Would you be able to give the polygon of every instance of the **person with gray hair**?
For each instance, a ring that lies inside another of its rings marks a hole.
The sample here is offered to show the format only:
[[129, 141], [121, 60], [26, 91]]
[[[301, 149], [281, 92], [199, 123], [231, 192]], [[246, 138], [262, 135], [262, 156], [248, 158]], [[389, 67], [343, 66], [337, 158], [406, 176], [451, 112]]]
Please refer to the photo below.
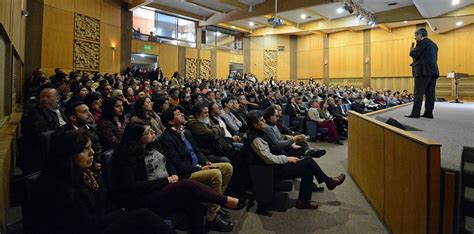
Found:
[[414, 103], [412, 111], [410, 115], [404, 116], [410, 118], [420, 118], [421, 108], [424, 95], [425, 99], [425, 109], [424, 113], [421, 117], [432, 119], [433, 117], [433, 113], [435, 98], [436, 81], [439, 76], [439, 71], [437, 63], [438, 53], [438, 46], [433, 41], [428, 38], [428, 33], [426, 29], [422, 28], [415, 31], [416, 47], [413, 42], [410, 51], [409, 55], [413, 58], [412, 69], [412, 74], [415, 79], [414, 94]]

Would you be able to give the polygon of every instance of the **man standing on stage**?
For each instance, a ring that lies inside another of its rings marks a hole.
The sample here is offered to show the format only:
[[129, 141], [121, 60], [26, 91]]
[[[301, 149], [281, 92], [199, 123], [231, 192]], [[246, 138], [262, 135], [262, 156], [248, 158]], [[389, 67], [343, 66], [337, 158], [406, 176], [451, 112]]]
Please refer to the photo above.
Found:
[[421, 28], [415, 31], [416, 48], [412, 42], [409, 55], [413, 58], [412, 69], [412, 74], [415, 79], [414, 94], [414, 105], [411, 114], [404, 117], [413, 118], [419, 118], [423, 99], [425, 95], [425, 109], [424, 113], [421, 117], [432, 119], [435, 99], [435, 95], [436, 81], [439, 76], [439, 71], [437, 61], [438, 47], [433, 41], [427, 38], [428, 34], [426, 28]]

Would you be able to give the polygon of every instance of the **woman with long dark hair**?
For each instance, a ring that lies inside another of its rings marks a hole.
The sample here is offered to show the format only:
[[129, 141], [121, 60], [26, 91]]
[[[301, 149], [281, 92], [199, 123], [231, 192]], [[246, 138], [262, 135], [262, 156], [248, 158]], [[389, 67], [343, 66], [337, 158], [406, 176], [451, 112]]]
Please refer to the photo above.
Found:
[[123, 209], [116, 209], [107, 198], [102, 180], [93, 163], [94, 153], [89, 135], [85, 132], [78, 130], [61, 132], [53, 142], [52, 151], [38, 180], [33, 187], [32, 200], [26, 206], [31, 213], [27, 216], [31, 222], [31, 232], [38, 233], [166, 233], [172, 233], [169, 227], [154, 213], [145, 209], [139, 209], [128, 213]]
[[103, 102], [102, 109], [102, 119], [98, 125], [98, 135], [103, 146], [104, 151], [115, 147], [120, 141], [122, 137], [125, 128], [128, 122], [127, 118], [124, 115], [124, 110], [122, 101], [116, 98], [106, 97]]
[[144, 98], [139, 98], [135, 103], [131, 117], [130, 121], [133, 122], [141, 122], [151, 126], [151, 127], [155, 132], [158, 136], [162, 134], [164, 130], [164, 127], [159, 116], [153, 110], [153, 105], [151, 99], [148, 97], [142, 97]]
[[192, 233], [204, 233], [204, 221], [205, 211], [202, 206], [203, 202], [213, 203], [231, 208], [236, 208], [239, 204], [238, 199], [221, 195], [200, 182], [189, 180], [180, 180], [173, 165], [168, 161], [162, 153], [151, 147], [151, 143], [155, 142], [156, 135], [153, 129], [148, 125], [144, 125], [141, 123], [131, 123], [126, 128], [121, 142], [114, 152], [113, 161], [112, 191], [117, 200], [126, 207], [147, 207], [161, 215], [169, 215], [178, 211], [183, 211], [190, 216], [191, 230]]

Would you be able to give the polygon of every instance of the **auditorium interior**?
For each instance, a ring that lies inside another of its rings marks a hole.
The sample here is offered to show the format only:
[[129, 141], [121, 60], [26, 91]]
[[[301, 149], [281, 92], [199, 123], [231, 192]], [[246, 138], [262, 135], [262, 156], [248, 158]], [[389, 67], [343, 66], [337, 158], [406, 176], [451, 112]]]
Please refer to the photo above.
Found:
[[[474, 0], [0, 0], [0, 233], [387, 233], [474, 233], [474, 42]], [[420, 88], [429, 79], [428, 88]]]

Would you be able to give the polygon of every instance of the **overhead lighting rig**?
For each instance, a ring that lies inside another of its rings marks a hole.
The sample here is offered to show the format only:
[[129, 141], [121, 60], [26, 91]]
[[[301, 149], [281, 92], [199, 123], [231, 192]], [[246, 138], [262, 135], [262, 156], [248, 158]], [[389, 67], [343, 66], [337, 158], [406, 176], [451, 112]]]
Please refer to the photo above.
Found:
[[360, 21], [366, 20], [367, 24], [367, 25], [372, 27], [375, 26], [376, 22], [375, 15], [374, 17], [373, 13], [366, 9], [357, 1], [348, 0], [343, 2], [343, 6], [342, 8], [351, 14], [355, 13], [357, 21], [358, 20], [362, 20]]

